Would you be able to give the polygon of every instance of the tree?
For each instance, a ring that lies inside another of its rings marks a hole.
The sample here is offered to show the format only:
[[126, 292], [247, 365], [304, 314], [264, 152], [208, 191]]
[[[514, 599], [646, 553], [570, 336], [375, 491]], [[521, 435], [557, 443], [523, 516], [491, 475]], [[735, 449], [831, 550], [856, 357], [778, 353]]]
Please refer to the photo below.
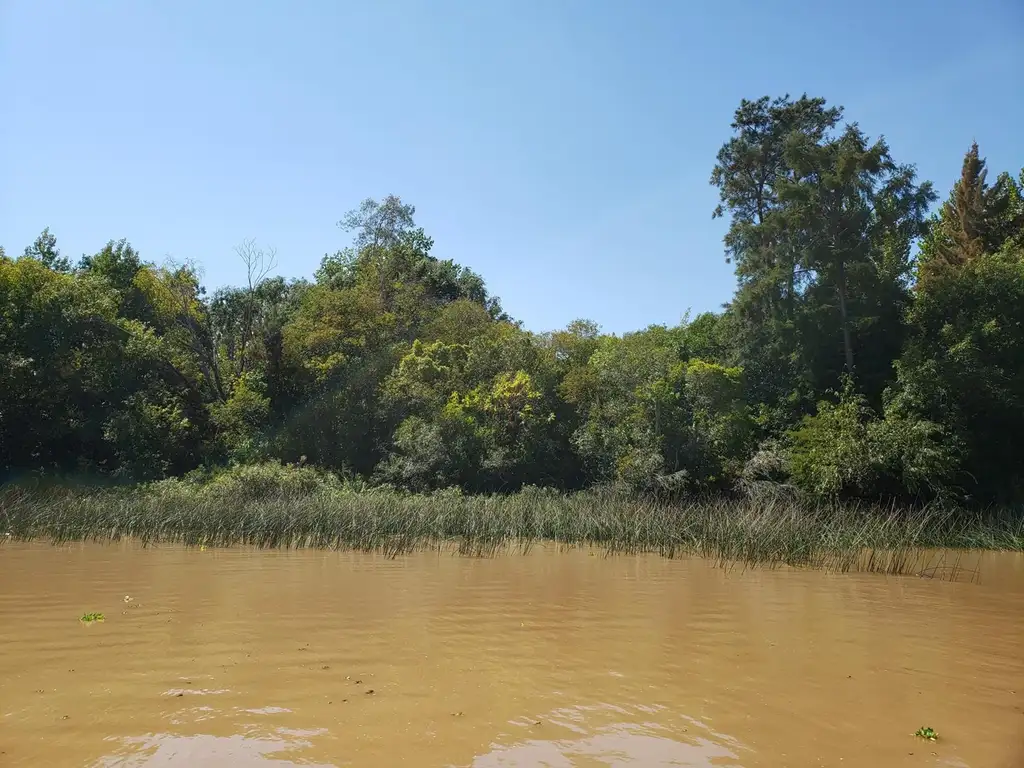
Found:
[[71, 271], [70, 261], [66, 257], [62, 257], [56, 243], [56, 239], [47, 226], [30, 247], [26, 247], [24, 251], [24, 257], [38, 260], [46, 267], [57, 272], [66, 273]]
[[743, 100], [711, 176], [721, 198], [714, 215], [731, 217], [724, 248], [738, 275], [736, 293], [722, 310], [616, 337], [586, 319], [549, 333], [532, 333], [506, 315], [479, 273], [433, 254], [433, 243], [398, 196], [366, 201], [338, 223], [353, 236], [351, 245], [322, 260], [315, 282], [274, 277], [275, 253], [247, 239], [235, 250], [247, 269], [244, 282], [207, 296], [195, 263], [148, 263], [126, 240], [110, 241], [71, 270], [48, 229], [17, 260], [0, 253], [0, 469], [4, 474], [92, 472], [127, 481], [155, 479], [221, 463], [295, 462], [417, 491], [507, 492], [535, 484], [570, 489], [608, 483], [636, 494], [667, 495], [777, 491], [819, 498], [1016, 504], [1024, 497], [1024, 178], [1001, 173], [992, 185], [976, 145], [966, 155], [960, 180], [926, 227], [924, 215], [934, 195], [910, 165], [896, 163], [883, 139], [871, 139], [821, 98]]
[[567, 435], [558, 423], [558, 402], [553, 390], [557, 375], [531, 335], [510, 323], [490, 321], [468, 344], [415, 341], [384, 385], [385, 403], [395, 427], [386, 456], [376, 471], [378, 478], [418, 490], [456, 483], [474, 490], [506, 490], [530, 483], [558, 484], [562, 482], [567, 452]]
[[893, 410], [910, 418], [921, 418], [941, 425], [945, 432], [963, 445], [964, 453], [957, 481], [973, 499], [1004, 502], [1020, 499], [1024, 489], [1024, 471], [1020, 459], [1024, 450], [1024, 253], [1020, 248], [1007, 246], [995, 254], [985, 254], [963, 262], [959, 268], [934, 272], [918, 289], [916, 302], [908, 317], [909, 340], [897, 367], [898, 379], [891, 396]]
[[858, 281], [864, 295], [861, 304], [869, 304], [872, 295], [886, 288], [879, 278], [899, 283], [907, 278], [910, 268], [909, 259], [881, 270], [886, 253], [883, 247], [894, 237], [901, 242], [897, 255], [907, 253], [905, 245], [923, 233], [923, 218], [934, 196], [930, 184], [916, 185], [914, 167], [897, 165], [891, 158], [887, 144], [881, 138], [871, 145], [856, 125], [850, 125], [836, 138], [815, 142], [804, 136], [793, 136], [785, 152], [796, 173], [781, 185], [780, 195], [786, 220], [795, 227], [799, 262], [822, 285], [835, 292], [839, 312], [846, 374], [854, 375], [854, 354], [852, 328], [851, 281]]
[[1024, 199], [1021, 186], [1007, 173], [1000, 174], [994, 185], [988, 186], [986, 162], [979, 154], [979, 147], [975, 141], [966, 154], [962, 166], [961, 177], [933, 220], [929, 235], [923, 243], [918, 260], [918, 279], [923, 283], [936, 274], [961, 267], [968, 262], [1000, 250], [1004, 244], [1024, 231]]
[[561, 395], [578, 410], [579, 425], [572, 436], [572, 444], [580, 454], [592, 480], [616, 482], [637, 491], [703, 491], [726, 488], [739, 471], [748, 451], [751, 423], [740, 369], [685, 356], [688, 325], [671, 329], [653, 325], [644, 332], [600, 339], [582, 368], [574, 368], [561, 384]]
[[1024, 207], [1020, 184], [1003, 172], [992, 186], [987, 185], [985, 163], [974, 143], [964, 158], [961, 177], [932, 221], [930, 231], [921, 248], [914, 304], [906, 316], [907, 344], [897, 364], [897, 380], [889, 394], [889, 410], [905, 418], [925, 420], [940, 425], [945, 435], [961, 449], [956, 482], [970, 498], [988, 501], [1018, 500], [1024, 492], [1024, 473], [1019, 460], [1024, 444], [1020, 435], [1024, 434]]
[[[735, 262], [740, 286], [728, 312], [738, 319], [739, 359], [753, 384], [752, 395], [770, 409], [795, 417], [820, 393], [836, 386], [844, 372], [856, 375], [859, 386], [878, 402], [900, 345], [900, 315], [906, 304], [912, 244], [923, 231], [923, 216], [933, 196], [929, 183], [916, 184], [914, 167], [895, 163], [883, 139], [870, 143], [854, 123], [835, 133], [843, 111], [805, 97], [742, 102], [734, 123], [735, 137], [723, 146], [711, 180], [719, 188], [722, 201], [715, 215], [731, 214], [731, 224], [725, 240], [728, 257]], [[854, 369], [857, 342], [872, 353]], [[786, 403], [796, 394], [795, 411]]]
[[258, 292], [269, 274], [276, 266], [276, 250], [272, 248], [268, 251], [258, 247], [253, 239], [248, 239], [236, 247], [236, 253], [245, 267], [247, 284], [244, 295], [238, 345], [237, 368], [233, 375], [242, 376], [246, 371], [248, 361], [246, 355], [247, 349], [253, 337], [257, 311]]
[[734, 318], [739, 359], [753, 381], [752, 397], [770, 407], [788, 410], [784, 404], [798, 382], [810, 382], [813, 377], [801, 346], [796, 322], [810, 275], [799, 262], [796, 244], [790, 237], [780, 198], [780, 185], [795, 174], [785, 152], [794, 137], [806, 136], [809, 142], [822, 141], [842, 118], [842, 108], [828, 107], [824, 99], [802, 96], [794, 101], [788, 95], [774, 99], [766, 96], [754, 101], [742, 100], [731, 125], [735, 135], [720, 148], [710, 182], [719, 189], [720, 201], [712, 216], [730, 215], [730, 225], [724, 241], [727, 261], [734, 263], [738, 282], [737, 294], [729, 306], [729, 314]]
[[415, 206], [403, 203], [398, 196], [388, 195], [381, 203], [369, 197], [365, 199], [358, 208], [348, 211], [337, 225], [346, 232], [355, 232], [353, 247], [358, 252], [368, 249], [385, 249], [392, 248], [401, 244], [414, 243], [425, 251], [429, 251], [433, 241], [424, 234], [422, 228], [416, 228], [414, 220]]
[[0, 261], [0, 407], [0, 470], [54, 473], [89, 471], [142, 479], [189, 471], [202, 460], [203, 440], [209, 435], [203, 398], [190, 374], [190, 365], [171, 339], [139, 320], [119, 316], [120, 296], [107, 281], [88, 274], [75, 275], [53, 271], [36, 258]]

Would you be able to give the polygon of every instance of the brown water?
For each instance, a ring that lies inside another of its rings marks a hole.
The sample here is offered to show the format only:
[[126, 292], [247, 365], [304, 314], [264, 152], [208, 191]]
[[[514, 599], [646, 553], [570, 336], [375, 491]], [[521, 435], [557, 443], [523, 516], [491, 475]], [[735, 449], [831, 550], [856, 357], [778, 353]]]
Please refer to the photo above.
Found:
[[[218, 766], [223, 765], [484, 766], [947, 766], [995, 768], [1024, 766], [1024, 557], [1009, 554], [985, 555], [970, 566], [981, 573], [972, 583], [784, 570], [724, 571], [701, 561], [546, 551], [477, 560], [427, 552], [391, 560], [366, 554], [88, 545], [8, 544], [0, 548], [0, 766]], [[940, 733], [934, 744], [911, 736], [923, 724]], [[104, 623], [85, 625], [78, 618], [91, 610], [105, 613]]]

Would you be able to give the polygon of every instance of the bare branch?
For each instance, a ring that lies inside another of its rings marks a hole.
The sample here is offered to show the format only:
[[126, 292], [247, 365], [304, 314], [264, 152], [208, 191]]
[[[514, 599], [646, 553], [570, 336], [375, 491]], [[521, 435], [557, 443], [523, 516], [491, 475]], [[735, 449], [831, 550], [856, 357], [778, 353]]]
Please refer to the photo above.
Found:
[[249, 290], [253, 292], [266, 279], [270, 272], [277, 267], [277, 252], [275, 248], [264, 249], [258, 246], [254, 239], [246, 239], [234, 249], [236, 253], [246, 267], [247, 281]]
[[247, 349], [250, 338], [253, 336], [256, 323], [256, 292], [277, 264], [276, 249], [272, 248], [265, 250], [257, 245], [255, 239], [246, 239], [234, 249], [246, 268], [247, 282], [247, 294], [242, 324], [238, 362], [237, 376], [241, 376], [246, 370], [247, 364]]

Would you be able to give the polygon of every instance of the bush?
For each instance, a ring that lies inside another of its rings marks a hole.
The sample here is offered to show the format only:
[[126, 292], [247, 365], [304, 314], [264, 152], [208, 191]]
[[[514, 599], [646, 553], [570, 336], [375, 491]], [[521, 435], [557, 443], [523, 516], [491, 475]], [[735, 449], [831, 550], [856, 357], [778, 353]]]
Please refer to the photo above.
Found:
[[798, 428], [790, 433], [789, 469], [794, 484], [805, 493], [818, 498], [949, 498], [952, 494], [951, 481], [957, 466], [957, 446], [948, 444], [940, 427], [927, 421], [890, 413], [883, 419], [876, 418], [862, 395], [856, 394], [848, 380], [837, 403], [821, 402], [815, 415], [805, 417]]
[[300, 465], [283, 465], [272, 461], [259, 464], [233, 466], [229, 468], [194, 472], [181, 479], [169, 479], [150, 484], [149, 490], [159, 496], [197, 496], [243, 502], [286, 497], [308, 496], [312, 494], [353, 492], [345, 482], [333, 473], [313, 467]]
[[749, 498], [754, 499], [788, 498], [793, 500], [799, 491], [790, 483], [790, 454], [785, 444], [777, 439], [769, 439], [760, 444], [754, 453], [745, 463], [736, 484], [736, 489]]

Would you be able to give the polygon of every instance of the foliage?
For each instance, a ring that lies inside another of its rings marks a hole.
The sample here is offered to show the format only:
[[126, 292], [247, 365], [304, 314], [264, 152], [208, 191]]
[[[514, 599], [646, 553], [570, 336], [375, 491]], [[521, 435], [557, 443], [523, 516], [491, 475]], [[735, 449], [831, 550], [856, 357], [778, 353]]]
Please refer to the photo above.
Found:
[[620, 335], [603, 333], [594, 321], [580, 319], [554, 332], [532, 333], [510, 318], [476, 272], [436, 254], [434, 241], [415, 221], [416, 208], [395, 196], [365, 201], [338, 223], [352, 240], [323, 259], [312, 280], [277, 277], [275, 250], [246, 239], [235, 249], [244, 270], [241, 285], [206, 294], [194, 263], [150, 263], [125, 239], [110, 241], [72, 266], [48, 228], [15, 259], [0, 249], [0, 473], [45, 484], [71, 476], [113, 483], [146, 482], [146, 496], [176, 504], [182, 486], [213, 500], [346, 495], [355, 487], [376, 487], [398, 499], [410, 490], [468, 505], [458, 494], [519, 492], [545, 506], [546, 494], [597, 488], [667, 504], [710, 495], [747, 497], [746, 503], [953, 502], [965, 507], [1024, 502], [1024, 176], [1001, 172], [991, 184], [977, 144], [964, 157], [961, 178], [931, 218], [925, 219], [935, 194], [881, 139], [868, 137], [838, 107], [807, 95], [742, 101], [710, 175], [721, 202], [713, 215], [728, 217], [724, 254], [736, 266], [737, 290], [724, 310]]
[[912, 245], [923, 230], [924, 215], [934, 195], [928, 183], [916, 184], [914, 166], [895, 163], [884, 140], [870, 141], [855, 124], [838, 127], [844, 111], [815, 98], [742, 101], [733, 125], [735, 136], [723, 145], [710, 181], [719, 188], [721, 203], [715, 215], [731, 214], [731, 224], [725, 239], [727, 257], [735, 263], [739, 286], [729, 310], [735, 315], [739, 360], [753, 383], [756, 400], [772, 411], [776, 427], [811, 410], [816, 395], [838, 387], [843, 374], [855, 374], [861, 390], [877, 403], [902, 342], [901, 313], [908, 302], [907, 289]]
[[920, 287], [914, 307], [908, 316], [909, 340], [898, 364], [893, 409], [934, 421], [965, 447], [959, 480], [971, 496], [986, 501], [1016, 501], [1024, 489], [1024, 471], [1019, 460], [1024, 444], [1024, 250], [1009, 245], [999, 252], [966, 263], [959, 268], [933, 277]]
[[210, 470], [198, 469], [180, 478], [171, 478], [146, 485], [146, 492], [154, 497], [167, 499], [195, 497], [199, 495], [218, 502], [245, 503], [262, 499], [299, 497], [322, 492], [343, 492], [347, 487], [344, 481], [332, 473], [303, 464], [285, 465], [271, 461], [256, 463], [235, 465], [229, 468], [217, 468]]
[[789, 434], [791, 446], [789, 457], [791, 478], [796, 486], [814, 496], [867, 497], [884, 495], [933, 498], [949, 496], [951, 483], [956, 465], [955, 449], [938, 425], [922, 420], [890, 413], [879, 419], [871, 410], [863, 396], [855, 392], [848, 379], [847, 384], [837, 402], [821, 401], [815, 415], [805, 417], [800, 426]]
[[65, 273], [69, 272], [71, 268], [70, 260], [61, 256], [56, 244], [56, 239], [47, 226], [31, 246], [26, 247], [24, 251], [24, 257], [38, 261], [44, 266], [56, 272]]
[[254, 462], [266, 457], [270, 450], [264, 433], [269, 420], [271, 403], [269, 399], [262, 391], [264, 382], [250, 374], [245, 374], [236, 381], [227, 400], [222, 403], [216, 403], [211, 406], [212, 420], [219, 430], [226, 451], [233, 460], [244, 462]]
[[933, 218], [931, 230], [922, 246], [918, 261], [918, 275], [923, 284], [931, 278], [954, 272], [966, 263], [1000, 251], [1005, 244], [1024, 245], [1021, 239], [1024, 231], [1024, 200], [1020, 186], [1009, 173], [1000, 173], [994, 185], [988, 185], [986, 163], [980, 156], [978, 144], [974, 142], [963, 160], [961, 176], [937, 215]]

